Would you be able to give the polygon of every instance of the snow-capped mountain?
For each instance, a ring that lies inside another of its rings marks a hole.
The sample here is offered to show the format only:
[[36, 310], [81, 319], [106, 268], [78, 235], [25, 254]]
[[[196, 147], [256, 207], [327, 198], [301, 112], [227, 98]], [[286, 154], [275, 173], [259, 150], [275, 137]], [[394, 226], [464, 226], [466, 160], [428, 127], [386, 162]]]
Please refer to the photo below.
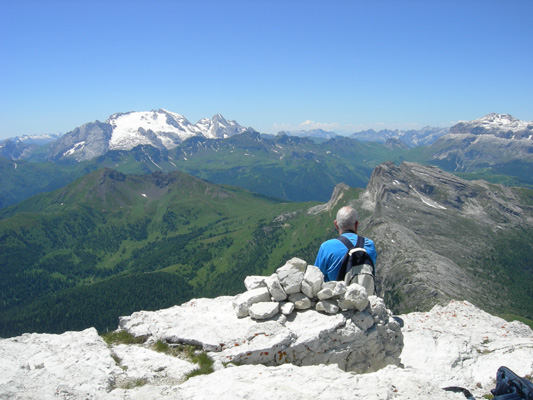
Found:
[[23, 143], [29, 145], [42, 145], [47, 144], [56, 140], [61, 137], [61, 134], [41, 134], [37, 135], [27, 135], [19, 136], [5, 140], [10, 140], [16, 143]]
[[192, 124], [182, 115], [162, 109], [157, 110], [113, 114], [103, 123], [98, 121], [86, 124], [66, 134], [53, 145], [49, 154], [50, 158], [55, 160], [65, 157], [73, 158], [79, 161], [88, 160], [103, 154], [110, 150], [130, 150], [139, 145], [150, 145], [160, 149], [171, 149], [179, 145], [183, 140], [195, 136], [200, 136], [212, 139], [229, 137], [248, 130], [236, 122], [226, 120], [222, 115], [218, 114], [211, 119], [206, 118], [202, 119], [196, 124]]
[[0, 142], [0, 156], [10, 159], [15, 160], [29, 157], [35, 149], [39, 147], [55, 141], [62, 135], [58, 134], [42, 134], [40, 135], [26, 135], [9, 138]]
[[450, 128], [450, 134], [457, 134], [492, 135], [499, 137], [509, 139], [527, 139], [531, 140], [533, 136], [533, 121], [522, 121], [513, 117], [508, 114], [503, 114], [491, 113], [478, 119], [471, 121], [462, 121]]

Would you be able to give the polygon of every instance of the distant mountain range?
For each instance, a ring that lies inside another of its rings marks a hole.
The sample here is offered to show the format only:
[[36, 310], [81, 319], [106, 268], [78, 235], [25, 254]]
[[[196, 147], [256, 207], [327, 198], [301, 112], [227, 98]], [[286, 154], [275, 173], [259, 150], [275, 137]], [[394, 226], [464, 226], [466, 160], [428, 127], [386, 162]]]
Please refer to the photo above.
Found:
[[86, 173], [102, 167], [112, 168], [126, 174], [133, 173], [167, 172], [179, 170], [216, 183], [235, 185], [265, 195], [293, 201], [326, 200], [337, 183], [343, 182], [353, 187], [365, 187], [374, 167], [384, 161], [412, 161], [436, 166], [469, 179], [483, 179], [512, 186], [533, 187], [533, 156], [532, 123], [520, 121], [506, 114], [491, 114], [474, 121], [459, 123], [448, 130], [441, 128], [425, 128], [419, 131], [366, 131], [347, 137], [320, 130], [297, 133], [301, 137], [282, 134], [275, 136], [262, 134], [216, 115], [210, 120], [204, 119], [193, 125], [181, 115], [164, 110], [113, 114], [104, 124], [98, 121], [86, 124], [45, 145], [21, 148], [28, 140], [7, 140], [0, 145], [0, 174], [0, 207], [15, 203], [33, 194], [61, 187]]
[[0, 156], [16, 160], [30, 158], [37, 145], [50, 144], [42, 160], [46, 159], [54, 161], [70, 158], [79, 162], [91, 159], [112, 150], [129, 150], [140, 145], [149, 145], [161, 149], [172, 149], [184, 140], [191, 137], [198, 136], [212, 139], [227, 138], [253, 128], [244, 128], [235, 121], [229, 121], [219, 114], [215, 115], [212, 119], [204, 118], [194, 124], [190, 123], [184, 116], [162, 109], [143, 112], [137, 112], [117, 113], [112, 115], [104, 122], [98, 121], [87, 123], [63, 135], [48, 135], [16, 137], [0, 143]]
[[[159, 149], [171, 150], [188, 138], [199, 137], [210, 139], [224, 139], [248, 131], [256, 131], [250, 127], [246, 128], [234, 121], [227, 121], [220, 113], [211, 118], [203, 118], [195, 124], [190, 123], [184, 116], [164, 109], [149, 111], [119, 113], [113, 114], [104, 122], [98, 121], [87, 123], [62, 136], [54, 135], [25, 136], [8, 139], [0, 144], [0, 156], [15, 160], [20, 159], [31, 159], [38, 146], [49, 145], [46, 152], [38, 152], [41, 162], [46, 159], [54, 161], [69, 159], [80, 161], [89, 160], [113, 150], [130, 150], [139, 145], [149, 145]], [[371, 129], [353, 133], [347, 137], [361, 141], [384, 143], [389, 142], [389, 146], [406, 146], [410, 148], [431, 145], [440, 138], [452, 134], [492, 135], [499, 138], [531, 140], [533, 133], [533, 122], [520, 121], [507, 114], [491, 113], [479, 119], [467, 122], [463, 121], [449, 128], [425, 127], [419, 130], [384, 130], [376, 131]], [[306, 137], [322, 142], [340, 136], [336, 132], [319, 129], [312, 130], [280, 131], [278, 135]]]
[[191, 124], [183, 115], [160, 109], [156, 111], [120, 113], [112, 115], [105, 123], [98, 122], [88, 123], [66, 134], [51, 145], [47, 157], [52, 160], [58, 160], [66, 158], [73, 158], [77, 161], [89, 160], [112, 150], [130, 150], [139, 145], [149, 145], [159, 149], [172, 149], [188, 138], [197, 136], [212, 139], [227, 138], [247, 130], [234, 121], [228, 121], [218, 113], [211, 119], [203, 118], [196, 124]]

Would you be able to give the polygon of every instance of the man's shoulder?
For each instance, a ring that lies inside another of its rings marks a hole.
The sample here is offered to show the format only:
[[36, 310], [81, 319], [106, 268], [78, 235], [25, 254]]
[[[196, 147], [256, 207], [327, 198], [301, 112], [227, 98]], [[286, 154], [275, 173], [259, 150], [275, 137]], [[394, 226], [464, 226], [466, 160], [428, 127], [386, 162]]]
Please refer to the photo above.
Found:
[[337, 238], [333, 238], [325, 241], [321, 244], [321, 248], [332, 248], [340, 246], [344, 246], [344, 244]]

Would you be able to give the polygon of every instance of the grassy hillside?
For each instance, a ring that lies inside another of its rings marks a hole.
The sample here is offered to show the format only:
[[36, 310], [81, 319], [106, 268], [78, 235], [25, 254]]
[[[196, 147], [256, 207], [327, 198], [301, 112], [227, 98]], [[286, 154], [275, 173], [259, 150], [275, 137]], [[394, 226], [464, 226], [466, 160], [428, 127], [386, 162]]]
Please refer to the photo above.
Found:
[[[2, 336], [19, 334], [28, 331], [47, 331], [54, 332], [91, 326], [101, 329], [116, 327], [117, 317], [139, 308], [151, 309], [182, 302], [192, 297], [213, 296], [234, 294], [244, 290], [243, 281], [246, 275], [271, 273], [290, 257], [297, 256], [313, 262], [320, 241], [332, 234], [331, 218], [307, 218], [304, 210], [312, 204], [285, 203], [232, 187], [215, 185], [183, 173], [129, 176], [110, 170], [98, 170], [57, 191], [36, 196], [2, 211], [0, 223], [0, 264], [2, 279], [0, 283], [0, 327]], [[143, 277], [159, 282], [168, 278], [176, 289], [136, 288]], [[110, 306], [105, 293], [121, 293], [119, 301]], [[284, 212], [295, 217], [289, 220], [283, 219]], [[133, 295], [142, 289], [144, 294]]]
[[365, 187], [375, 165], [388, 159], [395, 159], [396, 152], [392, 152], [379, 143], [368, 143], [346, 138], [335, 138], [319, 144], [309, 139], [284, 136], [267, 139], [256, 133], [247, 132], [227, 139], [208, 139], [197, 137], [190, 138], [171, 151], [157, 149], [150, 146], [139, 146], [129, 151], [110, 151], [104, 155], [86, 162], [69, 164], [14, 162], [6, 159], [0, 160], [1, 183], [0, 208], [14, 204], [35, 194], [60, 188], [91, 171], [104, 168], [110, 168], [126, 174], [146, 174], [157, 172], [183, 171], [215, 183], [238, 186], [253, 192], [290, 201], [327, 201], [336, 184], [343, 182], [353, 187]]

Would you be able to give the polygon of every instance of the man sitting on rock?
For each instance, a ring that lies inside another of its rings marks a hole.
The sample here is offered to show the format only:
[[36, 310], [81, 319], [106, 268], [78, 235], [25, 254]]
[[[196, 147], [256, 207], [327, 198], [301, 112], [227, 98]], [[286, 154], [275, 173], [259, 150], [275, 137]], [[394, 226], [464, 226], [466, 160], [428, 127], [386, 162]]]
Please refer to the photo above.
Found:
[[[334, 238], [322, 243], [316, 258], [315, 265], [323, 272], [325, 281], [334, 281], [338, 279], [341, 263], [348, 250], [347, 246], [338, 238]], [[358, 226], [358, 215], [356, 210], [349, 206], [345, 206], [338, 211], [334, 224], [340, 235], [346, 238], [351, 242], [353, 246], [356, 246], [358, 238], [357, 232]], [[375, 266], [377, 254], [374, 243], [371, 239], [364, 238], [364, 248]], [[372, 295], [374, 290], [372, 279], [372, 286], [370, 295]]]

